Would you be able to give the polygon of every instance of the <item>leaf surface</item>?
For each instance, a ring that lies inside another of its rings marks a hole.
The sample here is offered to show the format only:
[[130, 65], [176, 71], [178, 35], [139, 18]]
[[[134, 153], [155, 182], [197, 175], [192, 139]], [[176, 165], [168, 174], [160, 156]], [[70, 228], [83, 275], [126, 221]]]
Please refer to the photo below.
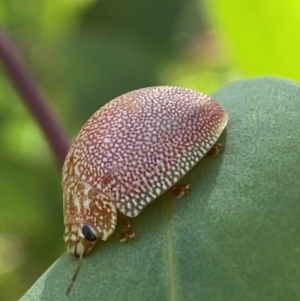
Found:
[[174, 301], [201, 300], [205, 301], [276, 300], [299, 300], [300, 258], [300, 187], [299, 183], [300, 175], [300, 85], [280, 78], [263, 77], [236, 82], [222, 88], [213, 95], [224, 107], [230, 118], [227, 129], [220, 138], [226, 150], [216, 158], [205, 158], [180, 182], [190, 184], [192, 191], [186, 196], [174, 201], [168, 192], [147, 207], [138, 217], [132, 220], [132, 227], [136, 233], [135, 239], [127, 244], [120, 244], [118, 240], [120, 229], [106, 242], [100, 242], [93, 253], [84, 258], [83, 266], [69, 298], [64, 295], [77, 265], [77, 259], [65, 254], [54, 263], [23, 297], [21, 301], [34, 300], [111, 300], [170, 300]]

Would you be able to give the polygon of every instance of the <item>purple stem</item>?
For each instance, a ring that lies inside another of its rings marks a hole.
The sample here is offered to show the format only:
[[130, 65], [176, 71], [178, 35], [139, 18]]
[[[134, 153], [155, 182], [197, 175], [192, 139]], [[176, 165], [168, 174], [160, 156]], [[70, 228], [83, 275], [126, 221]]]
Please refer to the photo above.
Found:
[[0, 58], [7, 73], [21, 97], [36, 120], [42, 129], [59, 165], [62, 166], [69, 147], [69, 142], [67, 137], [61, 126], [52, 113], [47, 103], [47, 101], [28, 70], [25, 66], [18, 51], [4, 31], [4, 30], [0, 28]]

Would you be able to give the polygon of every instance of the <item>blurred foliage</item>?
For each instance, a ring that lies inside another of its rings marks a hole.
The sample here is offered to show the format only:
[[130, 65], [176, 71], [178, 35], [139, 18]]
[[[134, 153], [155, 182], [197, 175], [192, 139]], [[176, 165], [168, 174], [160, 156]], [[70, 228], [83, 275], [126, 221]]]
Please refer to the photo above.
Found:
[[300, 39], [298, 38], [300, 30], [300, 2], [297, 0], [261, 0], [243, 1], [237, 2], [233, 0], [214, 0], [206, 2], [212, 17], [212, 24], [221, 30], [222, 38], [228, 46], [228, 53], [231, 60], [236, 68], [247, 75], [268, 74], [283, 76], [298, 80], [300, 79], [300, 70], [294, 66], [300, 66]]
[[[276, 74], [299, 80], [299, 70], [295, 67], [299, 59], [299, 24], [300, 4], [295, 0], [286, 0], [283, 7], [280, 1], [258, 0], [242, 4], [228, 0], [201, 1], [119, 0], [104, 1], [88, 0], [30, 0], [25, 3], [18, 0], [1, 0], [0, 5], [0, 22], [12, 37], [39, 84], [47, 96], [54, 113], [60, 118], [72, 137], [76, 134], [82, 124], [99, 106], [99, 99], [107, 101], [127, 91], [145, 86], [162, 84], [181, 85], [210, 93], [223, 84], [243, 76], [262, 74]], [[27, 111], [6, 75], [1, 68], [0, 75], [0, 190], [1, 194], [0, 221], [0, 300], [14, 300], [21, 296], [43, 272], [66, 249], [62, 239], [63, 229], [62, 204], [60, 186], [60, 172], [37, 125]]]

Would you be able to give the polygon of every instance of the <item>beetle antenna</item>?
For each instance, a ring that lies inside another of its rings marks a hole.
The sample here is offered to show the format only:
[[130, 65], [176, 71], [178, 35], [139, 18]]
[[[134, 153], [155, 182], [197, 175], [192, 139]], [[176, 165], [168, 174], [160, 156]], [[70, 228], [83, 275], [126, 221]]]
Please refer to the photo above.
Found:
[[79, 260], [77, 268], [67, 289], [66, 294], [68, 297], [70, 293], [70, 292], [72, 289], [76, 280], [82, 265], [83, 259], [83, 254], [81, 254], [79, 258]]

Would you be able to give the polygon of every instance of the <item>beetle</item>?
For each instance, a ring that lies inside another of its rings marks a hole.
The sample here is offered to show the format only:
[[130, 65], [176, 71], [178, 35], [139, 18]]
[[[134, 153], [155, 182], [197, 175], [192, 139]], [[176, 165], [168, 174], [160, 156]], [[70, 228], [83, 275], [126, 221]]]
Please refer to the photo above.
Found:
[[[168, 86], [159, 86], [140, 89], [122, 95], [109, 102], [93, 114], [82, 128], [71, 146], [64, 163], [62, 171], [62, 180], [65, 230], [64, 237], [69, 253], [79, 257], [80, 261], [72, 282], [74, 282], [80, 267], [83, 258], [93, 247], [98, 239], [107, 240], [114, 231], [116, 227], [118, 216], [124, 221], [120, 241], [127, 241], [134, 236], [128, 218], [136, 217], [148, 204], [172, 187], [187, 173], [193, 168], [206, 153], [210, 152], [217, 153], [219, 148], [214, 146], [224, 129], [228, 121], [228, 115], [216, 101], [203, 93], [182, 87]], [[188, 186], [182, 187], [178, 186], [175, 195], [180, 196], [187, 190]]]

